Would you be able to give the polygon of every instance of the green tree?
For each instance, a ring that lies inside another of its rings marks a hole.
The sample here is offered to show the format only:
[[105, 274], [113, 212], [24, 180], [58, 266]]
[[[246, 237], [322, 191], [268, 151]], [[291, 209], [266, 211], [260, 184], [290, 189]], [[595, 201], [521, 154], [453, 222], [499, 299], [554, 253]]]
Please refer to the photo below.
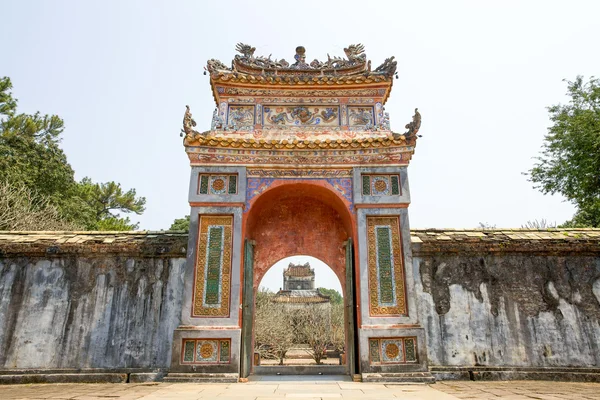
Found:
[[330, 297], [331, 304], [335, 305], [339, 304], [343, 304], [343, 298], [341, 294], [336, 290], [335, 289], [317, 288], [320, 293]]
[[559, 104], [548, 107], [552, 123], [545, 138], [541, 153], [534, 166], [528, 173], [535, 187], [545, 193], [559, 193], [576, 206], [577, 210], [573, 218], [562, 225], [564, 227], [600, 227], [600, 80], [592, 76], [586, 83], [581, 75], [573, 81], [567, 81], [567, 95], [571, 98], [567, 104]]
[[120, 184], [114, 182], [100, 183], [94, 183], [87, 177], [82, 179], [79, 185], [79, 195], [92, 210], [92, 214], [88, 225], [89, 229], [106, 230], [130, 230], [138, 228], [138, 224], [132, 224], [128, 217], [123, 218], [118, 214], [112, 214], [118, 212], [142, 214], [145, 209], [146, 198], [142, 197], [136, 197], [136, 192], [134, 188], [124, 192]]
[[28, 114], [17, 112], [17, 101], [12, 94], [12, 83], [8, 77], [0, 78], [0, 174], [6, 187], [15, 188], [10, 192], [27, 196], [20, 204], [28, 204], [33, 213], [42, 209], [56, 210], [52, 214], [54, 219], [76, 229], [89, 229], [96, 230], [113, 229], [126, 230], [135, 229], [138, 225], [131, 224], [128, 218], [121, 218], [115, 211], [140, 213], [144, 212], [145, 198], [135, 198], [135, 190], [123, 191], [118, 183], [93, 184], [89, 178], [84, 178], [80, 183], [75, 180], [73, 170], [69, 164], [66, 155], [60, 147], [60, 136], [64, 130], [64, 121], [56, 115]]
[[175, 219], [169, 230], [174, 231], [182, 231], [189, 232], [190, 217], [191, 216], [187, 215], [183, 218]]

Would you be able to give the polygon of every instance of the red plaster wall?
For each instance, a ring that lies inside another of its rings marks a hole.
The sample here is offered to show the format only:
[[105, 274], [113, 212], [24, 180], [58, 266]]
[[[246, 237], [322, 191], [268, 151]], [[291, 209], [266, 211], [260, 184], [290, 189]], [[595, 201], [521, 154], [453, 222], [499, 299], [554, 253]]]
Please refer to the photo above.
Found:
[[319, 192], [324, 189], [313, 189], [302, 186], [302, 190], [279, 190], [262, 200], [255, 203], [250, 212], [253, 216], [248, 221], [247, 237], [255, 241], [254, 264], [255, 271], [254, 278], [254, 286], [257, 287], [260, 281], [268, 269], [275, 263], [283, 258], [295, 255], [308, 255], [320, 259], [333, 269], [342, 284], [343, 289], [345, 285], [345, 251], [343, 244], [352, 235], [344, 226], [348, 224], [333, 207], [322, 200], [328, 201]]

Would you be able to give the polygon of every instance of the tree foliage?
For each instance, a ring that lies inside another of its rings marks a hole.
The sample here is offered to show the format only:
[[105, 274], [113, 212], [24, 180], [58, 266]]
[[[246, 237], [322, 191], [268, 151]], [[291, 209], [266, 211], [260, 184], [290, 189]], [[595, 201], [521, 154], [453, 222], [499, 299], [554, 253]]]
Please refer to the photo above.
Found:
[[12, 184], [5, 181], [0, 181], [0, 230], [21, 231], [41, 230], [48, 231], [64, 231], [77, 229], [78, 227], [65, 221], [61, 216], [57, 208], [51, 205], [47, 200], [36, 198], [30, 190], [23, 184]]
[[[0, 175], [13, 196], [18, 194], [24, 196], [18, 204], [29, 204], [21, 210], [29, 209], [32, 215], [43, 220], [45, 214], [38, 211], [43, 210], [51, 210], [49, 220], [56, 220], [73, 229], [103, 230], [108, 229], [130, 230], [138, 227], [126, 218], [122, 218], [116, 212], [134, 213], [141, 214], [144, 210], [145, 198], [137, 198], [134, 188], [124, 192], [118, 183], [112, 182], [96, 184], [86, 177], [80, 182], [75, 181], [74, 172], [60, 146], [61, 135], [64, 130], [64, 121], [56, 115], [44, 115], [38, 112], [34, 114], [18, 113], [17, 108], [18, 101], [12, 95], [12, 83], [8, 77], [0, 78]], [[40, 220], [39, 226], [27, 224], [27, 229], [38, 230], [47, 225], [45, 221]], [[10, 224], [0, 221], [0, 225], [9, 226]]]
[[333, 304], [343, 304], [343, 299], [342, 295], [337, 291], [338, 290], [332, 289], [321, 288], [323, 287], [319, 288], [318, 289], [319, 292], [324, 295], [329, 296], [332, 305]]
[[173, 223], [169, 229], [171, 231], [182, 231], [189, 232], [190, 217], [191, 216], [187, 215], [183, 218], [175, 219]]
[[293, 347], [296, 342], [296, 336], [293, 327], [293, 315], [286, 310], [284, 305], [280, 303], [276, 303], [272, 301], [274, 295], [272, 292], [261, 290], [256, 294], [255, 321], [255, 351], [260, 353], [262, 359], [274, 358], [279, 360], [279, 364], [283, 365], [285, 356], [288, 350]]
[[586, 83], [581, 75], [573, 81], [567, 81], [567, 94], [570, 98], [568, 104], [559, 104], [548, 107], [552, 124], [548, 129], [541, 152], [534, 166], [529, 172], [530, 179], [536, 188], [547, 194], [559, 193], [576, 206], [577, 210], [572, 220], [565, 222], [564, 227], [600, 227], [600, 79], [592, 77]]
[[255, 314], [255, 351], [260, 353], [262, 359], [278, 359], [280, 365], [283, 365], [286, 354], [290, 349], [307, 345], [305, 349], [317, 364], [321, 364], [328, 350], [332, 349], [342, 352], [345, 346], [344, 304], [307, 304], [301, 307], [296, 307], [286, 303], [273, 302], [274, 293], [262, 290], [257, 292]]

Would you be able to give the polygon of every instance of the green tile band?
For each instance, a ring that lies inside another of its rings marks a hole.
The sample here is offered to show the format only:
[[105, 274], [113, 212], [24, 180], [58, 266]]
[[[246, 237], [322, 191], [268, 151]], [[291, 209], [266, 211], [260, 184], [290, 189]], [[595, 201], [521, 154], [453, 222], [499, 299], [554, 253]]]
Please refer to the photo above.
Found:
[[186, 362], [194, 362], [195, 346], [195, 341], [193, 340], [187, 340], [185, 341], [184, 342], [184, 354], [183, 361]]
[[200, 179], [200, 186], [199, 193], [202, 194], [208, 194], [208, 185], [209, 177], [206, 175], [202, 175]]
[[379, 300], [380, 304], [395, 304], [394, 293], [394, 286], [392, 269], [393, 267], [392, 259], [391, 236], [391, 231], [390, 227], [381, 226], [376, 228], [377, 257], [379, 292]]
[[235, 175], [230, 175], [228, 181], [228, 194], [236, 194], [237, 192], [237, 176]]
[[368, 175], [363, 175], [362, 178], [362, 194], [365, 195], [370, 195], [370, 176]]
[[399, 182], [399, 177], [396, 175], [392, 175], [391, 178], [391, 194], [394, 195], [400, 195]]
[[222, 255], [223, 249], [223, 226], [210, 226], [208, 236], [207, 254], [206, 277], [205, 304], [220, 304], [219, 291], [221, 284]]

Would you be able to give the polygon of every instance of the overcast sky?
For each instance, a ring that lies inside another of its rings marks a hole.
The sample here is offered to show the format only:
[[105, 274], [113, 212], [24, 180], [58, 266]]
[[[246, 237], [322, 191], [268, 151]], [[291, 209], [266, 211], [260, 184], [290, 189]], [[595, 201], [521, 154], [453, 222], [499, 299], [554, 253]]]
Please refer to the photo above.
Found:
[[0, 0], [2, 50], [0, 54], [0, 75], [12, 78], [20, 111], [54, 113], [65, 119], [66, 128], [62, 144], [78, 179], [88, 176], [95, 181], [116, 181], [148, 198], [146, 213], [132, 218], [143, 229], [167, 229], [174, 219], [190, 213], [187, 202], [189, 167], [179, 133], [185, 105], [189, 104], [200, 131], [209, 128], [214, 103], [203, 67], [209, 58], [218, 58], [227, 65], [235, 54], [235, 43], [242, 41], [257, 47], [256, 54], [291, 59], [298, 44], [306, 47], [307, 60], [343, 55], [343, 46], [361, 42], [375, 67], [394, 54], [398, 62], [398, 75], [385, 109], [390, 113], [392, 129], [401, 133], [418, 106], [423, 118], [421, 134], [409, 171], [411, 193], [410, 220], [412, 228], [476, 227], [480, 221], [503, 227], [518, 227], [530, 220], [543, 218], [560, 223], [571, 217], [575, 209], [558, 196], [545, 196], [535, 190], [522, 174], [532, 167], [549, 123], [546, 106], [566, 101], [564, 78], [572, 80], [579, 75], [600, 75], [600, 1], [304, 1], [300, 2], [274, 1], [54, 1]]

